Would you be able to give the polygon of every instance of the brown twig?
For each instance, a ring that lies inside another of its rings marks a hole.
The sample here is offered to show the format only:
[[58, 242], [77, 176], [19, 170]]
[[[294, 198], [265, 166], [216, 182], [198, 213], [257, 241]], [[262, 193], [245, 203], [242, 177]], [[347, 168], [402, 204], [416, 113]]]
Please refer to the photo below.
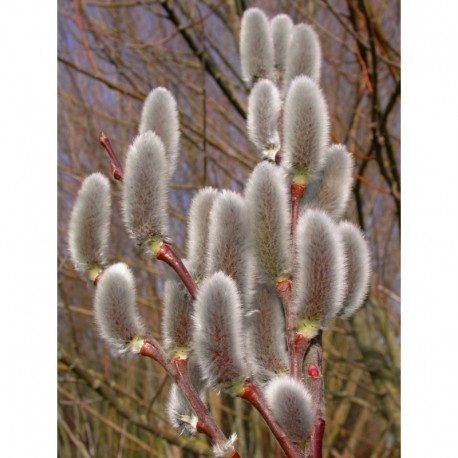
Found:
[[58, 54], [58, 61], [73, 69], [79, 73], [83, 74], [93, 79], [102, 83], [109, 88], [117, 91], [130, 97], [135, 100], [143, 102], [145, 98], [145, 95], [134, 92], [129, 89], [115, 83], [114, 83], [103, 77], [95, 74], [85, 69], [80, 67], [74, 63], [63, 57]]
[[170, 19], [182, 36], [195, 55], [202, 63], [208, 72], [236, 110], [245, 120], [246, 118], [246, 108], [240, 100], [238, 95], [232, 83], [228, 79], [224, 77], [219, 68], [208, 52], [201, 49], [200, 48], [188, 30], [184, 29], [178, 16], [171, 5], [167, 0], [162, 0], [161, 4]]

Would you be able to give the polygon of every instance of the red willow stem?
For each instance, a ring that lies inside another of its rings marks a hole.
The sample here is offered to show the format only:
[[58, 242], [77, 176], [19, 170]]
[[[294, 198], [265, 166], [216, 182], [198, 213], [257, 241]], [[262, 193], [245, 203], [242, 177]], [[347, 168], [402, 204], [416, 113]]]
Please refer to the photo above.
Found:
[[324, 382], [322, 368], [322, 330], [318, 335], [313, 339], [306, 357], [306, 367], [307, 371], [306, 384], [309, 391], [312, 397], [312, 403], [315, 414], [314, 427], [306, 450], [307, 458], [322, 458], [322, 447], [325, 425], [324, 402]]
[[310, 344], [310, 340], [300, 334], [296, 333], [294, 310], [292, 310], [292, 282], [289, 280], [282, 280], [276, 283], [276, 288], [284, 307], [287, 327], [287, 340], [289, 357], [290, 375], [294, 378], [298, 380], [301, 378], [303, 362], [306, 352]]
[[309, 455], [307, 458], [322, 458], [322, 447], [325, 425], [325, 420], [321, 417], [316, 417], [315, 422], [314, 429], [310, 441], [313, 455]]
[[170, 360], [160, 346], [148, 340], [144, 340], [141, 348], [139, 353], [143, 356], [146, 356], [153, 359], [159, 363], [169, 375], [175, 379], [176, 374], [176, 370], [171, 364]]
[[180, 258], [173, 249], [171, 245], [167, 244], [166, 242], [162, 242], [156, 256], [160, 260], [165, 262], [172, 267], [188, 290], [191, 296], [194, 300], [196, 299], [197, 289], [196, 285]]
[[210, 431], [205, 423], [206, 422], [200, 422], [202, 421], [198, 420], [196, 426], [197, 433], [198, 432], [204, 434], [208, 437], [210, 438], [212, 433], [211, 434], [211, 429]]
[[243, 391], [238, 396], [250, 402], [258, 411], [264, 419], [288, 458], [305, 458], [304, 453], [291, 441], [287, 435], [274, 419], [264, 400], [261, 392], [257, 385], [250, 383], [244, 385]]
[[310, 343], [310, 339], [306, 338], [301, 334], [297, 333], [294, 340], [294, 351], [291, 357], [291, 363], [290, 374], [294, 379], [300, 380], [302, 373], [303, 363], [306, 352], [309, 347]]
[[302, 197], [306, 187], [304, 184], [300, 184], [292, 182], [290, 187], [291, 195], [291, 241], [293, 256], [295, 249], [295, 235], [297, 223], [299, 207], [300, 201]]
[[296, 349], [294, 344], [295, 340], [295, 329], [294, 314], [292, 308], [292, 282], [288, 279], [276, 281], [276, 289], [279, 296], [282, 302], [284, 309], [286, 319], [287, 333], [287, 341], [289, 357], [290, 367], [290, 373], [292, 373], [292, 369], [296, 358]]
[[206, 433], [215, 443], [223, 443], [227, 440], [223, 433], [220, 430], [212, 418], [209, 412], [190, 383], [187, 378], [187, 360], [178, 358], [172, 360], [172, 365], [175, 370], [175, 374], [174, 378], [176, 382], [180, 387], [194, 409], [199, 420], [201, 431]]
[[[296, 333], [295, 328], [293, 311], [291, 310], [289, 319], [291, 321], [288, 325], [288, 346], [290, 349], [290, 372], [291, 376], [298, 380], [301, 378], [303, 360], [310, 341], [302, 335]], [[291, 252], [294, 260], [296, 256], [296, 248], [295, 237], [298, 215], [300, 201], [306, 188], [306, 184], [300, 184], [293, 181], [290, 188], [291, 196], [291, 227], [290, 231], [291, 239]], [[291, 290], [289, 293], [289, 299], [291, 302]], [[292, 309], [290, 304], [289, 309]]]
[[[159, 345], [157, 345], [150, 341], [145, 340], [140, 350], [140, 354], [151, 358], [158, 362], [175, 381], [191, 404], [198, 418], [197, 429], [200, 432], [205, 434], [216, 444], [224, 444], [228, 440], [218, 427], [204, 404], [187, 378], [187, 360], [179, 358], [174, 359], [171, 361], [165, 354]], [[229, 456], [232, 458], [240, 458], [239, 453], [235, 451]]]
[[109, 139], [102, 130], [99, 135], [99, 141], [106, 151], [111, 161], [111, 170], [114, 178], [119, 181], [122, 181], [123, 177], [123, 171], [122, 166], [115, 153], [112, 147]]

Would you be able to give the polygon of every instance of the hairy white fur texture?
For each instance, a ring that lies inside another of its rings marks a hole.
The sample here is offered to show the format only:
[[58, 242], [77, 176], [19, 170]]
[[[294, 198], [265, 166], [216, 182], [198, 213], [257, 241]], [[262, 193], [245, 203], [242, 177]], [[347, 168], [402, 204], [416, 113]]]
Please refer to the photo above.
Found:
[[[192, 435], [196, 434], [197, 417], [194, 410], [186, 397], [182, 392], [178, 385], [174, 383], [171, 387], [168, 400], [166, 407], [167, 416], [172, 427], [181, 434]], [[187, 376], [190, 383], [194, 388], [203, 402], [205, 403], [207, 390], [198, 364], [196, 360], [195, 355], [191, 354], [188, 360], [187, 369]]]
[[278, 76], [282, 76], [285, 74], [286, 68], [287, 57], [289, 53], [290, 47], [291, 33], [294, 25], [290, 17], [286, 14], [280, 14], [272, 18], [270, 22], [271, 32], [273, 40], [274, 50], [274, 65]]
[[340, 313], [343, 318], [347, 318], [354, 314], [363, 304], [368, 292], [371, 271], [370, 252], [368, 245], [361, 231], [354, 224], [344, 221], [338, 225], [344, 248], [344, 252], [346, 259], [346, 277], [345, 275], [346, 284], [345, 293]]
[[320, 88], [307, 76], [300, 76], [293, 81], [287, 94], [284, 109], [284, 139], [282, 164], [293, 174], [297, 172], [305, 173], [310, 179], [314, 178], [323, 167], [326, 148], [328, 144], [329, 130], [329, 119], [327, 105]]
[[[169, 269], [168, 277], [165, 282], [163, 299], [164, 307], [162, 318], [162, 339], [164, 350], [168, 352], [178, 348], [185, 348], [190, 349], [191, 345], [192, 319], [192, 299], [187, 289], [172, 269]], [[183, 259], [183, 262], [189, 273], [193, 276], [193, 269], [188, 260]]]
[[95, 317], [101, 337], [121, 353], [129, 350], [135, 351], [131, 345], [137, 340], [142, 338], [145, 332], [143, 323], [137, 311], [136, 302], [136, 293], [134, 277], [126, 264], [122, 263], [117, 263], [107, 268], [99, 280], [97, 285], [94, 303]]
[[176, 99], [170, 91], [163, 87], [157, 87], [149, 93], [144, 103], [142, 111], [139, 129], [139, 134], [142, 134], [150, 130], [156, 133], [161, 139], [163, 143], [167, 160], [166, 162], [168, 178], [172, 176], [176, 168], [178, 159], [180, 134], [179, 127], [178, 113]]
[[268, 152], [272, 150], [276, 152], [280, 147], [280, 141], [278, 129], [278, 120], [281, 107], [280, 93], [276, 85], [269, 80], [264, 79], [257, 82], [251, 91], [248, 102], [247, 121], [248, 137], [255, 146], [263, 159], [269, 157]]
[[106, 263], [109, 236], [110, 216], [111, 208], [111, 198], [109, 180], [105, 176], [100, 173], [94, 173], [86, 178], [83, 182], [78, 194], [71, 214], [69, 226], [69, 252], [76, 271], [83, 272], [93, 266], [103, 267]]
[[211, 187], [206, 187], [199, 190], [192, 200], [189, 211], [188, 226], [187, 257], [194, 267], [197, 280], [199, 280], [204, 276], [206, 264], [209, 236], [210, 214], [214, 201], [219, 194], [219, 191]]
[[313, 413], [311, 396], [307, 389], [298, 381], [288, 376], [281, 376], [271, 380], [265, 388], [264, 392], [268, 406], [278, 424], [286, 433], [293, 442], [302, 443], [306, 441], [312, 429], [313, 423]]
[[301, 215], [298, 222], [297, 235], [297, 268], [295, 276], [296, 283], [294, 303], [298, 319], [305, 319], [318, 322], [323, 328], [329, 320], [335, 316], [341, 307], [344, 290], [345, 262], [342, 243], [338, 228], [334, 222], [325, 212], [317, 210], [306, 210]]
[[237, 440], [237, 435], [238, 434], [234, 433], [227, 439], [227, 441], [221, 444], [215, 444], [212, 448], [213, 453], [215, 458], [224, 458], [228, 456], [230, 456], [229, 453], [234, 451], [234, 445]]
[[255, 269], [258, 276], [258, 281], [268, 283], [283, 275], [289, 267], [290, 225], [290, 218], [288, 192], [285, 176], [281, 169], [275, 165], [267, 162], [257, 164], [248, 181], [245, 192], [250, 227], [249, 231], [249, 242], [256, 261]]
[[263, 382], [268, 380], [276, 374], [282, 373], [286, 373], [288, 369], [288, 357], [286, 348], [285, 321], [282, 304], [274, 287], [270, 285], [258, 284], [252, 296], [249, 311], [246, 315], [247, 333], [249, 341], [249, 345], [253, 350], [257, 365], [258, 370], [257, 377]]
[[255, 83], [258, 79], [265, 78], [272, 79], [273, 75], [274, 58], [273, 41], [270, 31], [269, 21], [265, 13], [261, 10], [257, 8], [249, 8], [244, 13], [241, 21], [240, 44], [240, 52], [242, 77], [250, 86]]
[[247, 241], [248, 233], [248, 226], [246, 206], [243, 198], [237, 193], [230, 191], [222, 191], [220, 195], [216, 198], [210, 213], [208, 252], [206, 270], [207, 277], [220, 270], [234, 279], [241, 296], [246, 292], [248, 285], [247, 281], [249, 276], [248, 245]]
[[124, 221], [130, 235], [139, 244], [152, 239], [167, 239], [168, 228], [167, 221], [167, 193], [166, 162], [163, 143], [155, 133], [148, 131], [136, 137], [128, 151], [124, 171], [122, 194], [122, 204]]
[[289, 44], [289, 50], [287, 54], [286, 66], [284, 82], [284, 86], [285, 94], [291, 82], [298, 76], [303, 75], [310, 77], [318, 86], [319, 84], [321, 69], [321, 49], [318, 36], [311, 26], [302, 23], [293, 27]]
[[326, 154], [324, 168], [318, 179], [310, 183], [304, 196], [303, 205], [306, 208], [320, 209], [325, 211], [336, 220], [341, 218], [347, 207], [350, 196], [353, 183], [353, 171], [354, 161], [344, 145], [338, 144], [329, 147]]
[[233, 279], [221, 272], [217, 272], [203, 281], [194, 304], [194, 314], [193, 347], [203, 375], [209, 386], [219, 389], [229, 388], [236, 383], [244, 380], [249, 374], [249, 369], [245, 358], [245, 339], [242, 322], [242, 312], [240, 300], [236, 285]]
[[197, 426], [198, 418], [196, 415], [194, 410], [187, 399], [182, 393], [180, 387], [175, 383], [173, 383], [170, 388], [168, 399], [166, 406], [166, 412], [170, 425], [181, 435], [187, 435], [191, 436], [197, 434]]

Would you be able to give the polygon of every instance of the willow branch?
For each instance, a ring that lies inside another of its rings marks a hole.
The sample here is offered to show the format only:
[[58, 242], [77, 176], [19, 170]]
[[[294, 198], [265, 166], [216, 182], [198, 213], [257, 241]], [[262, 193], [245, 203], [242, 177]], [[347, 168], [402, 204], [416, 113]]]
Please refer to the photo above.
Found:
[[112, 147], [109, 139], [102, 130], [99, 135], [99, 141], [106, 151], [110, 159], [111, 163], [111, 168], [113, 177], [118, 181], [122, 181], [123, 175], [123, 169], [121, 164], [117, 156]]
[[289, 358], [290, 372], [292, 374], [297, 359], [295, 341], [295, 329], [294, 314], [292, 308], [292, 282], [288, 279], [284, 279], [276, 282], [276, 290], [282, 302], [285, 314], [286, 322], [286, 334]]
[[307, 458], [322, 458], [322, 447], [325, 425], [324, 389], [324, 382], [322, 368], [322, 331], [317, 335], [313, 340], [305, 357], [306, 385], [312, 397], [312, 405], [315, 413], [314, 418], [314, 425], [310, 440], [307, 445], [306, 450]]
[[264, 419], [288, 458], [304, 458], [303, 452], [291, 441], [287, 435], [274, 419], [266, 404], [261, 391], [257, 385], [252, 383], [246, 383], [240, 395], [239, 396], [252, 404], [258, 411]]
[[174, 250], [171, 245], [163, 241], [156, 255], [157, 259], [158, 259], [168, 264], [177, 274], [185, 286], [188, 290], [191, 296], [194, 300], [196, 299], [197, 289], [196, 285], [194, 281], [179, 256]]
[[[145, 340], [140, 350], [140, 354], [153, 359], [158, 362], [175, 381], [182, 391], [195, 411], [198, 418], [198, 423], [197, 427], [198, 431], [206, 434], [216, 444], [224, 444], [227, 439], [215, 422], [210, 413], [189, 381], [186, 375], [187, 371], [187, 361], [180, 358], [176, 358], [171, 361], [165, 354], [160, 346], [151, 341]], [[237, 452], [233, 452], [232, 458], [240, 458]]]

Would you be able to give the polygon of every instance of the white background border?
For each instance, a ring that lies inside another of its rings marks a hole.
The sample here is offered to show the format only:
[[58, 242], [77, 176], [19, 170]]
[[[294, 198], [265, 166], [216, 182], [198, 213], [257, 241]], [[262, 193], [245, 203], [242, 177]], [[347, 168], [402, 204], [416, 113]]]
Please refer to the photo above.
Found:
[[51, 0], [33, 1], [6, 1], [0, 4], [0, 213], [0, 337], [1, 347], [0, 404], [0, 456], [11, 458], [33, 457], [46, 458], [56, 456], [57, 445], [57, 267], [57, 57], [57, 3]]

